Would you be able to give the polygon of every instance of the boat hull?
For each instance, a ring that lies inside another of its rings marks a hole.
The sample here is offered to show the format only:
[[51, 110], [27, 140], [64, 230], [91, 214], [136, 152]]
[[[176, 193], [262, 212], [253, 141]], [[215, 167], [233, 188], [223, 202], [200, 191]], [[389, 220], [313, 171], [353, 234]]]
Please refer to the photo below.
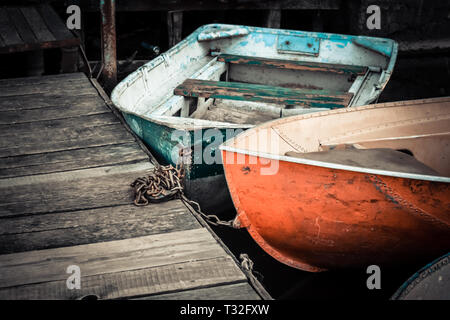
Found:
[[[277, 160], [268, 160], [270, 164], [262, 163], [260, 157], [239, 154], [246, 159], [240, 162], [235, 161], [236, 152], [222, 150], [226, 178], [234, 204], [238, 213], [234, 223], [236, 227], [246, 228], [255, 241], [269, 254], [284, 264], [307, 271], [316, 272], [330, 269], [366, 267], [372, 264], [381, 265], [395, 265], [432, 257], [447, 252], [450, 247], [450, 187], [448, 183], [408, 179], [335, 169]], [[275, 175], [261, 175], [262, 169], [272, 165], [276, 161], [278, 169]]]

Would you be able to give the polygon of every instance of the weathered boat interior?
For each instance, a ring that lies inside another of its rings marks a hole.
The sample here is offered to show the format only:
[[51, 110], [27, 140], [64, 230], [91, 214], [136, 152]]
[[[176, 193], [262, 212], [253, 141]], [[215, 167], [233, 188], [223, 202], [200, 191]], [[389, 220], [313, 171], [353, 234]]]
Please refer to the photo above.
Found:
[[225, 125], [236, 124], [251, 126], [273, 119], [324, 110], [371, 103], [377, 98], [389, 78], [396, 60], [397, 44], [392, 40], [377, 38], [357, 37], [332, 34], [279, 30], [227, 25], [207, 25], [197, 30], [177, 46], [142, 67], [123, 81], [112, 93], [112, 100], [121, 111], [165, 123], [178, 122], [175, 118], [191, 118], [197, 126], [215, 125], [219, 122]]
[[[285, 119], [263, 125], [257, 131], [247, 132], [225, 145], [241, 150], [281, 157], [287, 156], [284, 160], [299, 158], [358, 167], [400, 172], [405, 172], [450, 177], [450, 97], [379, 104], [349, 109], [335, 110], [324, 113], [309, 114]], [[354, 152], [358, 149], [370, 149], [365, 152]], [[258, 143], [266, 140], [270, 143]]]
[[348, 106], [355, 90], [352, 86], [358, 77], [362, 77], [368, 70], [364, 67], [340, 66], [330, 66], [323, 63], [305, 63], [238, 56], [233, 56], [224, 54], [211, 61], [210, 66], [215, 72], [206, 72], [204, 79], [188, 79], [175, 88], [174, 94], [184, 96], [190, 107], [166, 115], [225, 122], [236, 124], [250, 124], [255, 125], [274, 119], [291, 115], [320, 111], [324, 108], [335, 108]]

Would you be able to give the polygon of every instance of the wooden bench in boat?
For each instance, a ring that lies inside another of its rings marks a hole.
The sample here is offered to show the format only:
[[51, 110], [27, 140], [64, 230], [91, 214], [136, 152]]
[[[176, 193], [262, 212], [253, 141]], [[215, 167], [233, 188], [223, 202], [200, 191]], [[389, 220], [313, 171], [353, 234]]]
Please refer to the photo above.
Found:
[[244, 64], [248, 65], [282, 69], [298, 70], [303, 71], [322, 72], [340, 74], [344, 74], [360, 76], [365, 74], [368, 70], [368, 66], [346, 65], [332, 64], [304, 61], [297, 61], [276, 59], [272, 59], [256, 57], [242, 56], [238, 55], [220, 54], [218, 57], [218, 61], [234, 64]]
[[271, 103], [286, 105], [300, 105], [305, 107], [334, 108], [346, 107], [354, 94], [347, 92], [331, 92], [324, 90], [298, 89], [264, 85], [235, 82], [216, 81], [192, 79], [188, 79], [174, 89], [174, 94], [189, 97], [196, 97], [225, 99]]

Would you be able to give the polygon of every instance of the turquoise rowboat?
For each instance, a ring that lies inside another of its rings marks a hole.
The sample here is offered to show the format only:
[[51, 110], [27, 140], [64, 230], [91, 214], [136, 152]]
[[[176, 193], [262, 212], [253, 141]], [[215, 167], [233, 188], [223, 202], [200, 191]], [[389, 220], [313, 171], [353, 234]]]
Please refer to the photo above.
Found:
[[[219, 213], [233, 207], [227, 188], [218, 147], [221, 143], [242, 131], [261, 123], [282, 117], [344, 107], [351, 107], [365, 105], [376, 101], [391, 76], [397, 56], [397, 43], [393, 40], [379, 38], [218, 24], [209, 24], [201, 27], [171, 49], [141, 67], [120, 82], [113, 91], [111, 98], [114, 104], [123, 114], [130, 127], [151, 149], [159, 161], [175, 165], [182, 162], [186, 171], [184, 184], [186, 196], [198, 201], [204, 210]], [[184, 150], [184, 156], [180, 157], [180, 150]]]

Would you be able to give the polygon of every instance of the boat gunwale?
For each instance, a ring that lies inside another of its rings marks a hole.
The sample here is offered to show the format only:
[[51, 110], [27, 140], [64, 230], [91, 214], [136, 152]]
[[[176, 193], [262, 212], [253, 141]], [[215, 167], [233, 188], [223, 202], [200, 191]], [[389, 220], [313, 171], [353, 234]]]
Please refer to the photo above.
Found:
[[355, 166], [345, 165], [329, 162], [299, 158], [281, 155], [277, 155], [273, 154], [241, 149], [222, 145], [218, 149], [225, 151], [249, 155], [268, 159], [288, 162], [308, 165], [332, 169], [379, 175], [410, 179], [430, 181], [435, 182], [450, 183], [450, 177], [417, 174], [395, 171], [367, 168]]

